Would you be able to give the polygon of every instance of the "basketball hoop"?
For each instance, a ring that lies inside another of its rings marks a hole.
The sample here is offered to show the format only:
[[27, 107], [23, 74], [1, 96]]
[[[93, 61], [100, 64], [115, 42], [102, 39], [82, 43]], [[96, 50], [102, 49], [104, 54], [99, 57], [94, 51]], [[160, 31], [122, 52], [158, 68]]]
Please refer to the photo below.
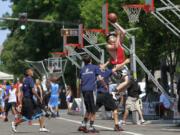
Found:
[[83, 31], [85, 32], [84, 33], [83, 36], [85, 40], [86, 40], [91, 44], [96, 44], [98, 41], [98, 36], [100, 33], [104, 33], [105, 31], [101, 29], [87, 29]]
[[141, 4], [133, 4], [131, 5], [124, 5], [123, 8], [126, 13], [127, 13], [129, 20], [130, 23], [134, 23], [139, 22], [139, 16], [142, 8], [143, 10], [145, 7], [145, 5]]
[[54, 57], [52, 58], [58, 58], [67, 56], [67, 52], [53, 52], [50, 54]]

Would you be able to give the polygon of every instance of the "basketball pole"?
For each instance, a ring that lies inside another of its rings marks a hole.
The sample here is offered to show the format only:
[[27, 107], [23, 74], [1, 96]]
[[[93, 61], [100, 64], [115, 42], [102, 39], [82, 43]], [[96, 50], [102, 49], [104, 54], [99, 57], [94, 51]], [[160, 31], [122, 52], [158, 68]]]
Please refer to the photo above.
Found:
[[130, 59], [131, 57], [131, 64], [130, 62], [132, 73], [133, 71], [133, 77], [136, 81], [137, 79], [137, 74], [136, 61], [135, 48], [136, 47], [135, 44], [135, 36], [131, 36], [131, 42], [132, 42], [130, 47], [131, 49], [131, 54]]

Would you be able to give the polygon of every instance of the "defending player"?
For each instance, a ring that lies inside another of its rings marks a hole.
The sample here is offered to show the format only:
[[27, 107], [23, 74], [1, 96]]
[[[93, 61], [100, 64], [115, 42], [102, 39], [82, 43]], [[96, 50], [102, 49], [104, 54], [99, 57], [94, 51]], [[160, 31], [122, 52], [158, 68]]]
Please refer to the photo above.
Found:
[[[86, 108], [86, 113], [83, 120], [81, 125], [78, 130], [81, 131], [85, 132], [85, 133], [89, 132], [93, 132], [94, 133], [99, 132], [94, 128], [93, 124], [94, 125], [95, 116], [96, 108], [94, 97], [94, 92], [96, 89], [96, 84], [97, 76], [101, 74], [101, 72], [98, 66], [91, 64], [92, 60], [89, 55], [85, 55], [83, 58], [83, 60], [85, 64], [85, 66], [81, 69], [80, 73], [81, 85], [81, 91], [84, 99], [84, 103]], [[90, 126], [88, 130], [87, 128], [87, 124], [90, 119]]]
[[[115, 124], [114, 129], [116, 131], [123, 131], [123, 129], [119, 126], [118, 117], [118, 108], [114, 100], [113, 99], [112, 95], [109, 92], [109, 77], [115, 72], [121, 68], [126, 64], [129, 63], [129, 59], [126, 59], [125, 61], [112, 69], [104, 69], [104, 65], [102, 64], [100, 64], [100, 68], [102, 73], [101, 74], [102, 78], [99, 77], [99, 79], [97, 87], [97, 95], [96, 106], [96, 110], [97, 112], [99, 108], [103, 105], [104, 105], [106, 110], [111, 111], [113, 111], [114, 121], [114, 126]], [[101, 80], [103, 79], [104, 81]]]

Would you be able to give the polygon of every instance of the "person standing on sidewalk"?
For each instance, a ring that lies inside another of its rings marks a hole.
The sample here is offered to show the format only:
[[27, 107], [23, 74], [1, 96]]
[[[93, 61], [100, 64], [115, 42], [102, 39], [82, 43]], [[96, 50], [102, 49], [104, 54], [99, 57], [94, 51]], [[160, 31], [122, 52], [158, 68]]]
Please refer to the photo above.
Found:
[[14, 132], [18, 132], [17, 131], [16, 129], [18, 125], [26, 121], [30, 121], [34, 119], [38, 119], [39, 117], [40, 130], [38, 131], [43, 132], [49, 132], [49, 130], [45, 128], [44, 121], [44, 117], [41, 109], [37, 106], [35, 106], [35, 103], [33, 99], [33, 95], [36, 96], [37, 100], [38, 100], [42, 103], [43, 98], [39, 97], [35, 90], [34, 85], [34, 81], [32, 77], [33, 77], [33, 70], [31, 68], [27, 68], [25, 72], [25, 78], [23, 82], [22, 91], [22, 100], [20, 104], [22, 107], [21, 112], [22, 118], [14, 121], [12, 123], [12, 129]]

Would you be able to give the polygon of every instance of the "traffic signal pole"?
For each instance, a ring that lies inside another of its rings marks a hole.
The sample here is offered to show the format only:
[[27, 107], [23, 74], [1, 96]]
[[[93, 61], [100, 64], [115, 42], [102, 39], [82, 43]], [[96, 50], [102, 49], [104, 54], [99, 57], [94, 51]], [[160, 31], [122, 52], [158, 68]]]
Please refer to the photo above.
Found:
[[[39, 19], [27, 19], [27, 22], [44, 23], [51, 24], [68, 25], [73, 26], [78, 26], [79, 24], [79, 23], [64, 21], [54, 21]], [[19, 18], [5, 17], [1, 17], [0, 20], [11, 21], [19, 21]]]

